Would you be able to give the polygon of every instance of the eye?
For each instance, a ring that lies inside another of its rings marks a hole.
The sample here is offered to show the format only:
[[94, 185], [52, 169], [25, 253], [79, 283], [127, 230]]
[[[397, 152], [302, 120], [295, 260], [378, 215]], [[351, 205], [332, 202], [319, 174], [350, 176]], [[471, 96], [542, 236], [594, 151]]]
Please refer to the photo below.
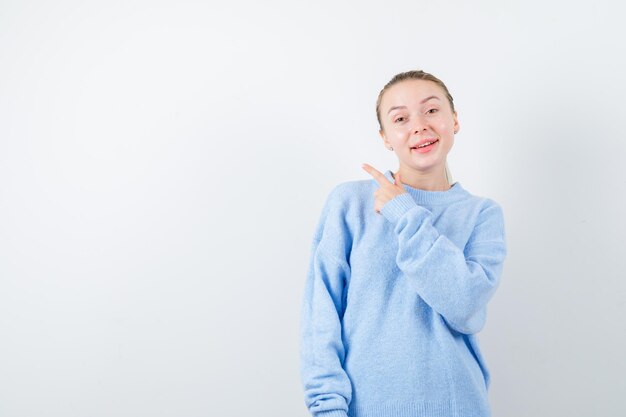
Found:
[[406, 118], [401, 116], [399, 117], [398, 117], [394, 119], [394, 123], [399, 123], [404, 121], [405, 119]]
[[428, 110], [427, 113], [432, 114], [436, 113], [439, 110], [436, 108], [432, 108]]

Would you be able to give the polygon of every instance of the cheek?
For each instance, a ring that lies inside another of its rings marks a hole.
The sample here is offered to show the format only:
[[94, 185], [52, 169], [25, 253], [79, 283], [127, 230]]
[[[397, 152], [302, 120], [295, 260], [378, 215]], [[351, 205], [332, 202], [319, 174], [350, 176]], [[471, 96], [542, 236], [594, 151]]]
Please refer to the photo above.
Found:
[[393, 130], [388, 130], [386, 136], [389, 142], [395, 143], [403, 139], [404, 134], [398, 130], [397, 129]]
[[393, 130], [393, 136], [397, 139], [403, 139], [411, 135], [411, 129], [407, 127], [402, 127], [400, 126]]
[[452, 133], [454, 130], [454, 122], [442, 121], [438, 124], [438, 128], [440, 132], [445, 133]]

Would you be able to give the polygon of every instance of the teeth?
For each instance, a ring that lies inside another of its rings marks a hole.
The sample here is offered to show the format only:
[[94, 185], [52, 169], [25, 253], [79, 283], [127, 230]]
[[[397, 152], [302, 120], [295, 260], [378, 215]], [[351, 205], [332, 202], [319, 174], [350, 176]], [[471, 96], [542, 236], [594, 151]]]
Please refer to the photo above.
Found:
[[433, 143], [434, 143], [434, 141], [432, 142], [428, 142], [422, 145], [418, 146], [418, 148], [421, 148], [429, 145]]

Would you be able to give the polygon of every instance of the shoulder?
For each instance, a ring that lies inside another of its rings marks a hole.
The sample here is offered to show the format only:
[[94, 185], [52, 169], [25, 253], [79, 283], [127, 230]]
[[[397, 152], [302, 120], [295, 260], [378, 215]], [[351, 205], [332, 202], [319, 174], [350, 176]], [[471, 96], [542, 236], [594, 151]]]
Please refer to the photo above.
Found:
[[373, 190], [374, 180], [353, 180], [351, 181], [346, 181], [338, 184], [333, 187], [328, 194], [325, 205], [325, 210], [341, 211], [346, 210], [359, 205], [371, 197]]
[[497, 201], [492, 198], [468, 193], [474, 206], [475, 218], [474, 232], [470, 242], [474, 239], [486, 239], [492, 242], [497, 241], [503, 243], [506, 239], [505, 232], [504, 215], [502, 207]]
[[495, 219], [498, 223], [503, 223], [504, 214], [501, 205], [492, 198], [484, 197], [480, 197], [481, 204], [480, 217], [484, 218], [488, 218]]
[[502, 207], [498, 202], [491, 198], [485, 196], [474, 194], [463, 187], [464, 193], [466, 198], [464, 199], [465, 203], [475, 207], [480, 214], [502, 213]]
[[465, 196], [459, 204], [458, 211], [464, 213], [463, 217], [473, 224], [472, 240], [481, 236], [488, 235], [490, 240], [504, 241], [506, 239], [505, 234], [505, 219], [502, 207], [495, 199], [480, 195], [474, 194], [464, 189]]
[[367, 201], [373, 197], [373, 181], [367, 180], [354, 180], [340, 183], [334, 186], [328, 194], [319, 219], [314, 241], [319, 241], [324, 236], [331, 240], [340, 241], [348, 239], [353, 234], [354, 224], [359, 222], [360, 214], [367, 205]]

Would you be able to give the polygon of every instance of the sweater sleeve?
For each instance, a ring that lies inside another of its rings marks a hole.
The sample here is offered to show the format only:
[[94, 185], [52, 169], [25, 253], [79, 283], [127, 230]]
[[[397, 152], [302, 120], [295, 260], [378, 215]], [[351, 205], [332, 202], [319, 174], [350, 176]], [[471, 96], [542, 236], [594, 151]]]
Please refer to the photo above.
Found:
[[503, 213], [499, 205], [490, 199], [482, 209], [477, 218], [474, 228], [464, 249], [461, 249], [434, 227], [432, 212], [418, 205], [408, 193], [403, 193], [388, 201], [381, 210], [381, 214], [394, 224], [394, 231], [398, 239], [397, 265], [409, 278], [420, 297], [437, 312], [441, 315], [452, 329], [465, 334], [477, 333], [483, 328], [486, 318], [486, 306], [498, 286], [507, 250], [506, 248]]
[[306, 283], [303, 296], [301, 315], [301, 376], [305, 397], [305, 402], [312, 416], [317, 417], [346, 417], [352, 393], [351, 382], [343, 367], [346, 352], [342, 338], [342, 320], [344, 308], [344, 289], [350, 273], [350, 268], [345, 256], [345, 234], [339, 226], [342, 222], [334, 216], [329, 216], [328, 203], [320, 220], [311, 250], [311, 255]]

